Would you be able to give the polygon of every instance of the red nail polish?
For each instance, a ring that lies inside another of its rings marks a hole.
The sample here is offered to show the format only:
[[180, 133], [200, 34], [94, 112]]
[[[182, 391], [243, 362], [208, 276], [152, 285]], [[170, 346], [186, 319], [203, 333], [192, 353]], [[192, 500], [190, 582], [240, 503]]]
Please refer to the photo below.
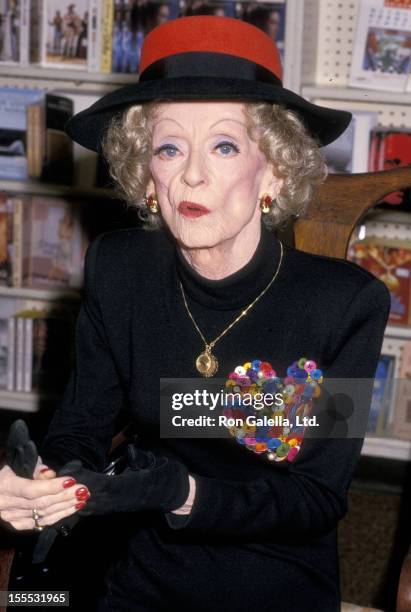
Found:
[[75, 493], [77, 494], [75, 495], [81, 494], [88, 493], [88, 492], [87, 488], [83, 487], [81, 487], [77, 489]]
[[76, 493], [75, 494], [78, 500], [84, 500], [88, 499], [89, 496], [90, 498], [90, 493], [86, 490], [82, 490], [80, 491], [76, 491]]
[[67, 488], [73, 486], [77, 482], [74, 478], [70, 478], [66, 480], [62, 483], [63, 488]]
[[88, 493], [82, 493], [84, 494], [80, 494], [76, 495], [77, 500], [82, 501], [86, 501], [90, 496], [90, 494]]
[[86, 502], [85, 501], [81, 501], [76, 504], [75, 503], [75, 508], [79, 510], [83, 509], [86, 505]]

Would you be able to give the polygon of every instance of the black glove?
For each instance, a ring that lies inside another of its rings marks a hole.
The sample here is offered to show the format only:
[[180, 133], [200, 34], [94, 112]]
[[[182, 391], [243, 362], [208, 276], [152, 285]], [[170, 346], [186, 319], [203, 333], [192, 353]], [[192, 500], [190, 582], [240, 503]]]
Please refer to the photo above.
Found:
[[6, 462], [16, 475], [20, 477], [32, 479], [38, 458], [38, 453], [35, 443], [30, 439], [30, 435], [26, 424], [21, 418], [13, 422], [9, 430], [6, 445]]
[[90, 494], [85, 508], [79, 511], [78, 515], [103, 515], [120, 512], [131, 512], [147, 510], [158, 510], [166, 512], [179, 508], [187, 499], [189, 492], [189, 481], [187, 468], [180, 462], [164, 457], [156, 457], [150, 452], [146, 452], [129, 443], [127, 447], [128, 465], [122, 474], [109, 476], [91, 471], [83, 467], [81, 461], [73, 460], [65, 464], [59, 472], [59, 476], [69, 475], [88, 487]]

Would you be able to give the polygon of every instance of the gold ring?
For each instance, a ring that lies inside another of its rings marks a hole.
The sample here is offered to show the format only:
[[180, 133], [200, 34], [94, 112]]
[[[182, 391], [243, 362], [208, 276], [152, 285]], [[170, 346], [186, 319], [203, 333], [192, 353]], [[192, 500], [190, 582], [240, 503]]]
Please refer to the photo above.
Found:
[[40, 531], [43, 530], [43, 526], [39, 525], [38, 520], [40, 517], [38, 513], [37, 509], [32, 509], [32, 517], [34, 520], [35, 525], [35, 529]]

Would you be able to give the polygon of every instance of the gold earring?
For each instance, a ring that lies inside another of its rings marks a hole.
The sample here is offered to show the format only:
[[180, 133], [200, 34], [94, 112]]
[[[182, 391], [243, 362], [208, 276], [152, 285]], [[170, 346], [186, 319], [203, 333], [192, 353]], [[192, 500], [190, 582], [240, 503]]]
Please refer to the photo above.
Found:
[[158, 201], [155, 193], [150, 193], [150, 195], [145, 197], [144, 200], [146, 205], [149, 209], [150, 213], [155, 214], [157, 214], [159, 211]]
[[273, 206], [274, 200], [269, 194], [264, 194], [260, 199], [259, 205], [262, 213], [265, 214], [269, 212]]

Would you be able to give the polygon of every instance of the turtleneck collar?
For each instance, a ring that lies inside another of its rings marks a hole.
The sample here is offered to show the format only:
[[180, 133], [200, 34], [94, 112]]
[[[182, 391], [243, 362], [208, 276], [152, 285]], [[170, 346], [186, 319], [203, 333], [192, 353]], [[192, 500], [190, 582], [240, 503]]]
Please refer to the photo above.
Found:
[[175, 257], [177, 273], [187, 296], [205, 306], [218, 310], [233, 310], [242, 308], [252, 302], [270, 281], [275, 273], [279, 264], [281, 252], [280, 242], [273, 232], [268, 229], [261, 220], [261, 234], [259, 243], [253, 255], [246, 265], [223, 279], [216, 280], [203, 277], [187, 262], [179, 246], [175, 246]]

